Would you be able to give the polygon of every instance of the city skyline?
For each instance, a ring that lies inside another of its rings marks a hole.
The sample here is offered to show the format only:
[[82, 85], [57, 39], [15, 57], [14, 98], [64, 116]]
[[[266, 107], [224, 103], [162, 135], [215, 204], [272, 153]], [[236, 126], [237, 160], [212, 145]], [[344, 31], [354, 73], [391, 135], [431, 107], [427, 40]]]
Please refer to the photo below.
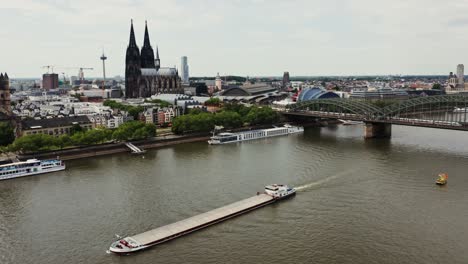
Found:
[[[134, 19], [137, 44], [141, 47], [145, 20], [147, 20], [153, 45], [158, 46], [166, 65], [180, 67], [180, 56], [190, 57], [190, 76], [215, 76], [218, 71], [221, 75], [264, 76], [280, 76], [286, 70], [293, 76], [413, 74], [420, 75], [432, 74], [443, 75], [453, 70], [457, 64], [466, 64], [467, 57], [461, 52], [468, 39], [468, 20], [463, 15], [468, 12], [468, 3], [460, 0], [454, 1], [449, 5], [435, 1], [397, 1], [378, 3], [368, 0], [352, 1], [296, 1], [289, 3], [256, 0], [225, 3], [206, 1], [202, 3], [187, 1], [173, 2], [151, 1], [101, 1], [97, 2], [45, 1], [20, 0], [2, 3], [0, 10], [0, 21], [4, 26], [4, 33], [9, 39], [2, 43], [0, 67], [13, 78], [38, 77], [47, 70], [40, 67], [47, 65], [53, 65], [65, 67], [94, 67], [86, 76], [102, 76], [100, 57], [104, 48], [108, 57], [106, 64], [107, 76], [124, 75], [125, 67], [125, 49], [128, 43], [128, 26], [130, 19]], [[77, 75], [75, 71], [56, 69], [58, 73], [65, 72], [69, 75]]]

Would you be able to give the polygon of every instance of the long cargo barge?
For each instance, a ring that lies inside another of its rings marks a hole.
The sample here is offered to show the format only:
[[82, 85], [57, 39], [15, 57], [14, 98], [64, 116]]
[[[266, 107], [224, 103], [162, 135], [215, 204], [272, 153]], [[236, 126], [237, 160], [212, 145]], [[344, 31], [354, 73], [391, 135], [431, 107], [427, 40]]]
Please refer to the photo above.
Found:
[[285, 185], [272, 184], [265, 187], [265, 193], [257, 193], [257, 195], [204, 213], [164, 226], [136, 235], [123, 238], [116, 241], [111, 244], [109, 251], [118, 254], [127, 254], [154, 246], [182, 236], [221, 222], [262, 207], [280, 200], [291, 196], [295, 194], [296, 190]]

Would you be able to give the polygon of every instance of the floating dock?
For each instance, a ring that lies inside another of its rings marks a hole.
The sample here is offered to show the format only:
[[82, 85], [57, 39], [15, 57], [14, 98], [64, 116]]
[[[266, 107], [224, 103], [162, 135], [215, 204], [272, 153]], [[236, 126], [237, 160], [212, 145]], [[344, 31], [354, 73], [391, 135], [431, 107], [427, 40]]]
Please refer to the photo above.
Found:
[[204, 213], [161, 227], [139, 234], [121, 239], [113, 243], [110, 248], [110, 251], [114, 253], [126, 254], [137, 251], [159, 244], [166, 242], [173, 239], [193, 232], [228, 219], [245, 213], [251, 211], [279, 200], [279, 198], [265, 193], [261, 193], [249, 198], [221, 207], [208, 212]]

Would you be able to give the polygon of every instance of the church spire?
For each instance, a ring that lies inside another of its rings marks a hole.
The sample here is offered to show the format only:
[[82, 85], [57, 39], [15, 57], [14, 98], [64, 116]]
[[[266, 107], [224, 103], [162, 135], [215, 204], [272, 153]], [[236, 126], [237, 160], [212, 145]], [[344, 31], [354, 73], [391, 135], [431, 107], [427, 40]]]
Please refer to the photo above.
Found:
[[147, 22], [145, 20], [145, 26], [144, 43], [141, 50], [141, 67], [144, 68], [155, 68], [155, 65], [154, 52], [150, 44]]
[[157, 45], [156, 50], [156, 56], [155, 63], [155, 67], [158, 71], [160, 68], [160, 61], [158, 47]]
[[144, 42], [144, 46], [151, 46], [150, 43], [149, 34], [148, 32], [147, 21], [145, 21], [145, 29]]
[[137, 47], [137, 46], [135, 38], [134, 30], [133, 25], [133, 19], [131, 19], [131, 23], [130, 36], [129, 47]]

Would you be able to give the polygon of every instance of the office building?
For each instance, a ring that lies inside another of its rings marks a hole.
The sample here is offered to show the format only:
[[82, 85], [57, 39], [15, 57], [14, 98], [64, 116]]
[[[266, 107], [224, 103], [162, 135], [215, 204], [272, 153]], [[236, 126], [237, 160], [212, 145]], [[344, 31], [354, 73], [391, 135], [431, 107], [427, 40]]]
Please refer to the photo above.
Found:
[[188, 57], [185, 56], [181, 57], [181, 78], [183, 83], [185, 84], [189, 84], [189, 67], [187, 62], [187, 58]]
[[459, 64], [458, 66], [457, 64], [457, 88], [461, 88], [464, 89], [464, 66], [463, 64]]
[[284, 72], [283, 76], [282, 83], [283, 88], [286, 88], [290, 82], [290, 79], [289, 72]]
[[45, 73], [47, 74], [43, 74], [42, 87], [42, 88], [46, 90], [55, 89], [59, 87], [59, 79], [58, 74], [54, 73]]

